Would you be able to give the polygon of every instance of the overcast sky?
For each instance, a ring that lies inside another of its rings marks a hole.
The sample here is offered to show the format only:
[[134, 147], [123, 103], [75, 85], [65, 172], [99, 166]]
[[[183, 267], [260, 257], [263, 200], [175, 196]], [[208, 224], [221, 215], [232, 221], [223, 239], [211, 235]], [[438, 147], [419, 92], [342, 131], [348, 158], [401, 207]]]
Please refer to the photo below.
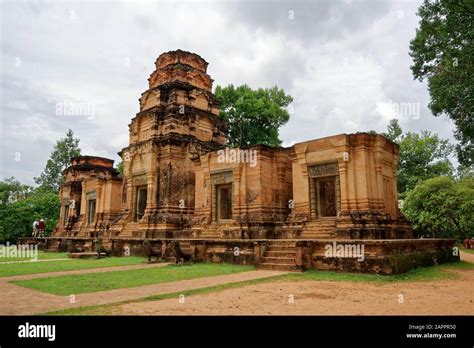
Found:
[[[452, 140], [453, 123], [445, 117], [434, 117], [427, 107], [429, 96], [425, 83], [414, 81], [410, 72], [409, 42], [414, 36], [418, 21], [416, 13], [421, 1], [344, 0], [340, 1], [238, 1], [205, 2], [97, 1], [3, 1], [1, 5], [1, 146], [0, 179], [13, 176], [26, 183], [33, 184], [33, 177], [39, 176], [57, 140], [71, 128], [79, 140], [83, 154], [102, 156], [118, 160], [117, 152], [128, 144], [128, 124], [139, 109], [138, 98], [147, 88], [147, 81], [158, 55], [169, 50], [182, 49], [197, 53], [209, 62], [208, 72], [214, 80], [214, 85], [249, 84], [252, 88], [278, 86], [294, 97], [290, 121], [280, 131], [285, 146], [301, 141], [337, 134], [370, 130], [385, 131], [390, 118], [399, 118], [402, 128], [411, 131], [430, 130]], [[87, 111], [78, 116], [62, 115], [57, 108], [66, 103], [84, 107]]]

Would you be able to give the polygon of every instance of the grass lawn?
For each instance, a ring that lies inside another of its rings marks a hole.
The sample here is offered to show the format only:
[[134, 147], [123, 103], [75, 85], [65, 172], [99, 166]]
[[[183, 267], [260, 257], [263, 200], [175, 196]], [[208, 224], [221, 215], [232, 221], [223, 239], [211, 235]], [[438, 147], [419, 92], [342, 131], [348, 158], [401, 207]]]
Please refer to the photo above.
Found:
[[335, 272], [310, 270], [301, 274], [293, 273], [282, 276], [287, 278], [287, 280], [304, 281], [310, 280], [319, 281], [327, 281], [374, 282], [382, 284], [407, 281], [425, 281], [447, 279], [455, 279], [457, 274], [449, 271], [458, 269], [465, 270], [474, 269], [474, 264], [463, 261], [455, 263], [445, 264], [429, 267], [418, 268], [402, 274], [390, 276], [379, 275], [373, 274], [355, 273]]
[[124, 288], [128, 288], [146, 285], [190, 279], [237, 273], [256, 269], [251, 266], [243, 266], [228, 264], [199, 263], [191, 265], [169, 265], [164, 267], [119, 271], [114, 271], [103, 273], [95, 273], [76, 275], [72, 275], [33, 279], [18, 281], [12, 281], [13, 284], [57, 295], [65, 295], [86, 293]]
[[[38, 251], [38, 260], [54, 259], [59, 258], [67, 258], [67, 252], [48, 252]], [[30, 258], [18, 257], [14, 258], [8, 257], [0, 257], [0, 262], [24, 261], [30, 260]]]
[[34, 274], [52, 272], [77, 270], [86, 269], [90, 269], [106, 267], [123, 266], [145, 263], [145, 259], [142, 257], [131, 257], [118, 257], [99, 259], [88, 259], [82, 260], [78, 259], [70, 260], [63, 260], [44, 262], [28, 262], [8, 264], [0, 264], [0, 277], [12, 276], [30, 274]]
[[177, 298], [181, 295], [188, 296], [206, 294], [249, 285], [279, 281], [341, 281], [364, 282], [375, 282], [381, 285], [393, 282], [433, 281], [447, 279], [454, 279], [458, 276], [451, 271], [460, 270], [470, 270], [474, 269], [474, 264], [462, 261], [461, 262], [430, 267], [416, 269], [401, 275], [389, 276], [382, 276], [371, 274], [362, 274], [322, 271], [311, 270], [303, 273], [289, 273], [284, 275], [226, 284], [209, 287], [188, 290], [174, 293], [151, 296], [145, 298], [96, 306], [79, 307], [45, 313], [48, 315], [112, 315], [118, 311], [120, 306], [127, 303], [163, 300], [171, 298]]
[[463, 252], [471, 254], [474, 254], [474, 249], [470, 249], [460, 248], [460, 251]]

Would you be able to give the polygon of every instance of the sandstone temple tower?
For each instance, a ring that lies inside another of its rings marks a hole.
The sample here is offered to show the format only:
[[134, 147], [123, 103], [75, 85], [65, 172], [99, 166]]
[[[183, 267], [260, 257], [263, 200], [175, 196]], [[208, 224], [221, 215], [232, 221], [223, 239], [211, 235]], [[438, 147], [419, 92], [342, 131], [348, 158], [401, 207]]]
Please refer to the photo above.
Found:
[[213, 81], [206, 72], [208, 63], [199, 56], [178, 50], [160, 55], [155, 63], [156, 69], [149, 78], [149, 89], [143, 93], [140, 99], [140, 111], [132, 120], [129, 126], [130, 144], [119, 153], [123, 160], [124, 175], [122, 201], [123, 211], [119, 220], [114, 223], [110, 230], [114, 233], [124, 236], [146, 236], [147, 230], [160, 231], [170, 231], [188, 225], [194, 209], [194, 192], [195, 188], [194, 161], [203, 153], [221, 148], [225, 143], [225, 125], [219, 117], [219, 103], [211, 93]]

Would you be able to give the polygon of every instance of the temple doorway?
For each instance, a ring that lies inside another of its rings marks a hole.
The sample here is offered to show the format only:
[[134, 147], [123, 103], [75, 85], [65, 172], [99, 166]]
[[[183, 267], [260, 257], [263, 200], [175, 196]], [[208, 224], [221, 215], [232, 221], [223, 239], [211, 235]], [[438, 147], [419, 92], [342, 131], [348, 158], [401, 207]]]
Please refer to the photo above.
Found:
[[137, 221], [141, 220], [145, 213], [145, 211], [147, 203], [147, 188], [148, 187], [145, 186], [141, 187], [137, 187], [136, 192], [136, 198], [135, 219], [133, 220]]
[[218, 185], [217, 190], [218, 220], [228, 220], [232, 219], [232, 184], [227, 184], [225, 185]]
[[322, 217], [334, 217], [337, 215], [336, 198], [336, 177], [315, 178], [316, 198], [317, 216], [321, 218]]

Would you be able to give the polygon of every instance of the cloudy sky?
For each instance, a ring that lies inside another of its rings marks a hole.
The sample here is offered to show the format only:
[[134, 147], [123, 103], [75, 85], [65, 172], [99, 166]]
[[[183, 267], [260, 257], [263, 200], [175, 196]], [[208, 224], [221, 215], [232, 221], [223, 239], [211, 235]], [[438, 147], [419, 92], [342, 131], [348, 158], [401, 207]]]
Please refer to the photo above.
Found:
[[[277, 85], [294, 97], [290, 121], [280, 130], [284, 145], [330, 135], [369, 130], [384, 131], [391, 118], [398, 117], [403, 129], [413, 131], [430, 130], [452, 140], [453, 123], [444, 117], [433, 117], [427, 106], [429, 99], [426, 84], [413, 80], [410, 69], [409, 42], [414, 36], [418, 21], [416, 13], [421, 1], [344, 0], [338, 1], [221, 1], [217, 2], [125, 1], [17, 1], [1, 0], [1, 146], [0, 179], [13, 176], [29, 184], [40, 174], [57, 140], [71, 128], [80, 141], [83, 154], [103, 156], [118, 160], [117, 152], [128, 144], [128, 124], [138, 110], [138, 98], [147, 87], [147, 79], [154, 68], [155, 59], [160, 53], [178, 48], [197, 53], [209, 62], [208, 72], [214, 80], [214, 85], [247, 84], [255, 88]], [[61, 115], [57, 108], [68, 103], [85, 108], [82, 116]]]

